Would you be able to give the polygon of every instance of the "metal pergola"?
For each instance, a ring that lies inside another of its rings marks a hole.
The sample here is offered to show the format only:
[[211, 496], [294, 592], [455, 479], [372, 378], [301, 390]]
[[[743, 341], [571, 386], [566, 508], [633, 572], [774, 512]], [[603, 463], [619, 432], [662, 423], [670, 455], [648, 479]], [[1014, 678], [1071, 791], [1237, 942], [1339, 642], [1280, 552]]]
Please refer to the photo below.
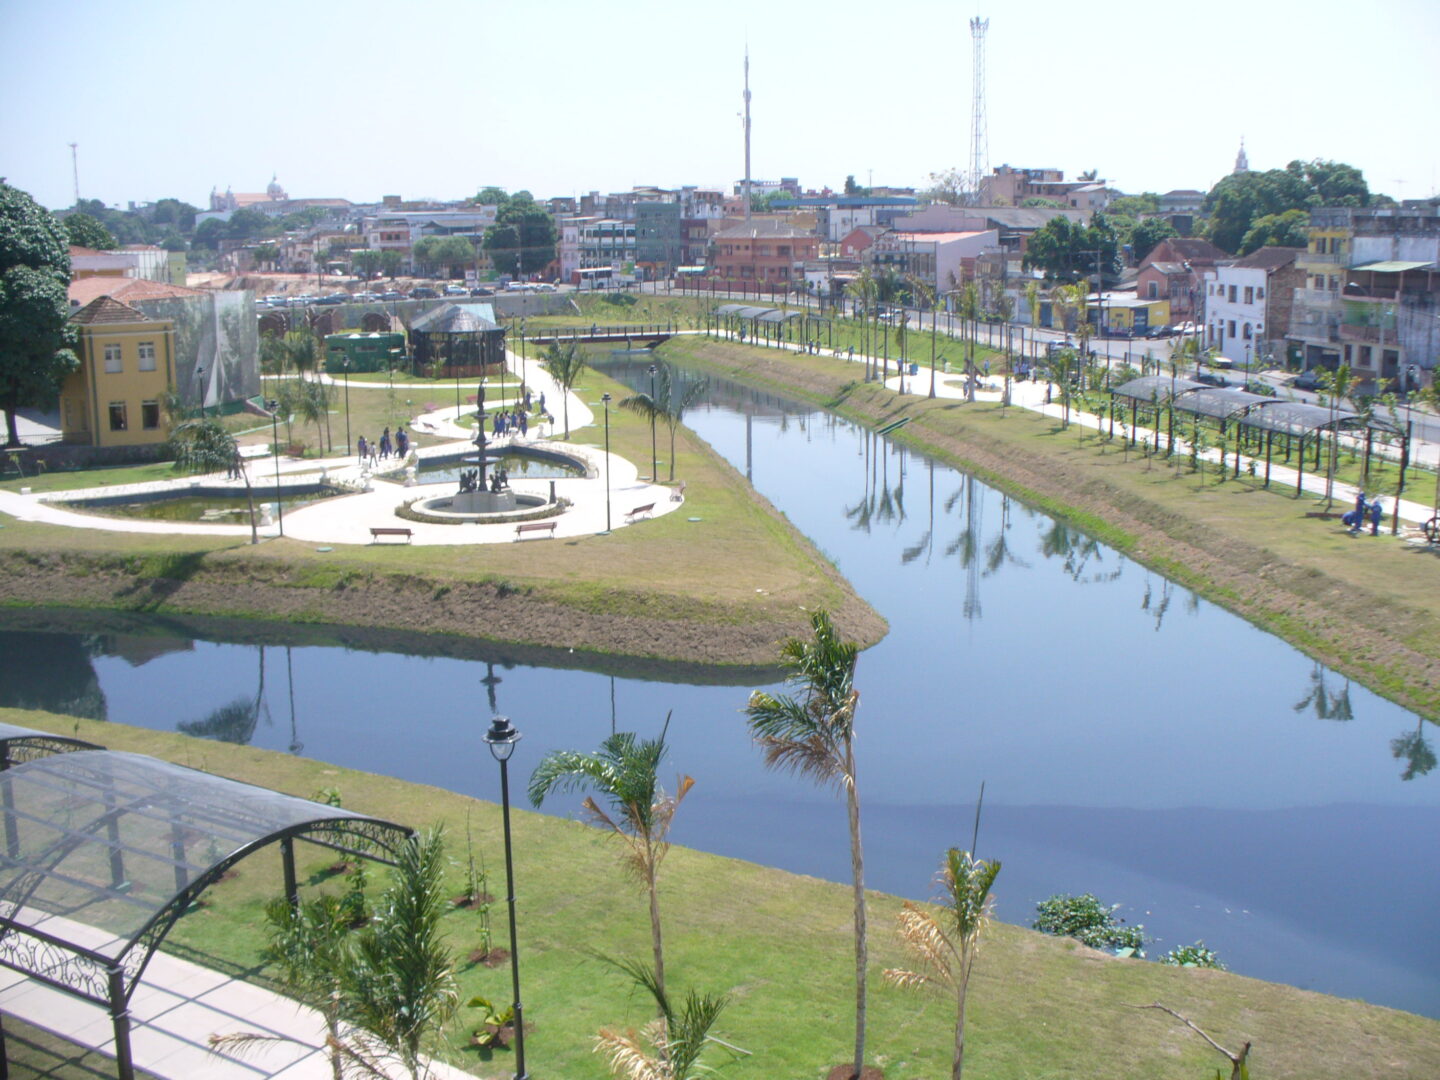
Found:
[[150, 958], [183, 913], [234, 864], [271, 843], [281, 844], [285, 897], [299, 903], [293, 844], [300, 838], [351, 855], [393, 864], [397, 847], [413, 833], [404, 826], [131, 753], [78, 749], [26, 761], [0, 772], [0, 797], [5, 813], [4, 850], [0, 857], [0, 964], [107, 1009], [113, 1024], [118, 1077], [133, 1079], [128, 1003]]

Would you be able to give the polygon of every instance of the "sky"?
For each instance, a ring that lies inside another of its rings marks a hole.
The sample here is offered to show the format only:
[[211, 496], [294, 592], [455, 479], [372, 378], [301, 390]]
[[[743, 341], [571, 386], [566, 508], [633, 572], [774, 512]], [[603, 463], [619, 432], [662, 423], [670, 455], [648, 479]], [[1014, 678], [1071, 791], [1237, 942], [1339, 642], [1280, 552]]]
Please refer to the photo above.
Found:
[[[968, 165], [972, 74], [968, 5], [920, 0], [743, 5], [660, 2], [337, 0], [240, 7], [160, 0], [1, 0], [0, 176], [55, 210], [74, 204], [71, 142], [78, 144], [79, 195], [119, 206], [174, 196], [204, 208], [211, 189], [262, 192], [273, 174], [292, 197], [459, 199], [490, 184], [543, 197], [626, 190], [636, 185], [729, 187], [743, 175], [742, 60], [749, 47], [755, 179], [798, 178], [804, 187], [840, 189], [849, 174], [862, 184], [925, 187], [932, 173]], [[1232, 169], [1242, 137], [1253, 169], [1281, 168], [1292, 159], [1330, 158], [1360, 167], [1374, 190], [1409, 199], [1440, 191], [1440, 2], [1400, 0], [1101, 5], [1029, 0], [1021, 5], [978, 4], [989, 23], [986, 53], [989, 165], [1061, 168], [1068, 178], [1092, 168], [1123, 192], [1206, 189]]]

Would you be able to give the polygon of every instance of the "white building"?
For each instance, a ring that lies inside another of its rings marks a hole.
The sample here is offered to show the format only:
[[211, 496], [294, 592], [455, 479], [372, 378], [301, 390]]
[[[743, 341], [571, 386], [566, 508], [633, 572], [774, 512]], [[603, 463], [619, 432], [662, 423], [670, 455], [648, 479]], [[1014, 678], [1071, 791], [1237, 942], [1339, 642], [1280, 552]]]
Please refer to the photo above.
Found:
[[1221, 264], [1205, 274], [1206, 344], [1236, 364], [1247, 366], [1264, 361], [1266, 366], [1283, 355], [1283, 339], [1289, 327], [1289, 315], [1296, 287], [1304, 278], [1295, 268], [1295, 259], [1303, 250], [1296, 248], [1264, 247], [1239, 260]]

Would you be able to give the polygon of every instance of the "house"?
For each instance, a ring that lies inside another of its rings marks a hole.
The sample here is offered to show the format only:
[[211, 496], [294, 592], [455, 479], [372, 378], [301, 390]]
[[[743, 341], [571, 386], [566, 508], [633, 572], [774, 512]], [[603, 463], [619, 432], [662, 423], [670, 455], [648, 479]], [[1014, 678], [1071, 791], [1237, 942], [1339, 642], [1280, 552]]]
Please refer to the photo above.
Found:
[[1205, 273], [1231, 257], [1208, 241], [1196, 238], [1180, 237], [1165, 239], [1153, 249], [1141, 263], [1137, 277], [1137, 294], [1143, 298], [1168, 298], [1171, 310], [1170, 317], [1174, 322], [1201, 321], [1205, 292]]
[[1290, 323], [1295, 291], [1303, 285], [1304, 277], [1295, 264], [1301, 248], [1263, 247], [1243, 258], [1223, 263], [1206, 273], [1205, 316], [1206, 344], [1236, 364], [1272, 366], [1276, 355], [1283, 356], [1284, 338]]
[[991, 229], [959, 232], [920, 232], [889, 230], [879, 236], [866, 254], [865, 262], [877, 270], [891, 270], [905, 277], [916, 277], [934, 291], [941, 292], [955, 288], [957, 284], [975, 276], [975, 260], [984, 253], [998, 250], [998, 231]]
[[864, 225], [857, 227], [843, 237], [840, 242], [840, 257], [848, 259], [859, 259], [875, 243], [876, 239], [887, 231], [886, 226]]
[[1109, 203], [1109, 192], [1106, 181], [1090, 178], [1066, 182], [1062, 170], [1047, 168], [1014, 168], [1006, 164], [995, 168], [980, 183], [980, 200], [984, 207], [1009, 207], [1022, 208], [1029, 199], [1045, 199], [1067, 208], [1090, 212], [1103, 209]]
[[1023, 255], [1030, 237], [1051, 220], [1062, 216], [1076, 224], [1085, 225], [1089, 219], [1088, 212], [1077, 209], [1003, 207], [958, 207], [941, 204], [933, 204], [907, 216], [896, 219], [894, 226], [897, 230], [924, 232], [959, 232], [997, 230], [999, 248], [1013, 255]]
[[1165, 193], [1159, 197], [1159, 216], [1167, 220], [1184, 237], [1192, 235], [1197, 220], [1202, 216], [1205, 193], [1192, 189], [1174, 189]]
[[820, 241], [816, 234], [773, 217], [755, 216], [750, 221], [724, 228], [715, 234], [713, 274], [723, 280], [761, 284], [786, 285], [803, 280], [803, 263], [818, 258]]
[[165, 443], [169, 433], [163, 402], [174, 381], [174, 326], [171, 320], [151, 316], [104, 294], [79, 309], [70, 318], [77, 332], [78, 370], [67, 377], [58, 396], [63, 442], [99, 447], [127, 447]]

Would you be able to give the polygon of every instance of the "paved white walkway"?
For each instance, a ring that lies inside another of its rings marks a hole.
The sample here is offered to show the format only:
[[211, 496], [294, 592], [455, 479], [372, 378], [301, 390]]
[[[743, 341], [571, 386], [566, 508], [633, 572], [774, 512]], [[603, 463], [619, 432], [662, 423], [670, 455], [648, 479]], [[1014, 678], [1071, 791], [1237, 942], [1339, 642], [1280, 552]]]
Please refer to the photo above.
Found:
[[[355, 489], [355, 494], [334, 497], [283, 515], [283, 519], [258, 527], [262, 537], [285, 536], [317, 544], [369, 544], [371, 527], [411, 528], [414, 545], [453, 545], [517, 542], [516, 524], [430, 524], [398, 518], [396, 508], [420, 496], [442, 496], [452, 490], [446, 484], [403, 486], [403, 463], [396, 457], [380, 463], [374, 476], [362, 468], [357, 455], [316, 460], [281, 459], [278, 464], [280, 490], [315, 482], [323, 472], [327, 482]], [[489, 446], [546, 446], [586, 462], [588, 477], [555, 479], [556, 494], [572, 504], [556, 521], [555, 539], [598, 534], [669, 513], [684, 505], [673, 488], [642, 479], [636, 466], [613, 452], [607, 457], [602, 448], [577, 441], [576, 436], [597, 442], [595, 411], [575, 394], [568, 394], [569, 441], [563, 441], [566, 395], [542, 367], [529, 362], [526, 378], [536, 401], [543, 390], [553, 422], [531, 425], [526, 436], [508, 435], [490, 441]], [[25, 521], [118, 532], [246, 537], [252, 532], [249, 525], [159, 521], [103, 516], [68, 509], [55, 503], [95, 497], [184, 490], [197, 485], [234, 491], [237, 509], [246, 507], [244, 482], [213, 475], [43, 494], [0, 491], [0, 511]], [[458, 415], [474, 411], [471, 404], [425, 412], [411, 421], [411, 430], [457, 441], [416, 450], [421, 461], [474, 452], [472, 430], [455, 423]], [[247, 459], [251, 482], [272, 491], [276, 484], [277, 459], [267, 455]], [[518, 375], [501, 399], [499, 387], [487, 387], [487, 409], [512, 406], [520, 400]], [[515, 478], [510, 485], [517, 494], [548, 495], [551, 481]], [[387, 384], [351, 382], [351, 392], [388, 390]], [[512, 354], [507, 357], [511, 371], [518, 370], [519, 358]], [[641, 515], [630, 512], [645, 505], [652, 508]]]

